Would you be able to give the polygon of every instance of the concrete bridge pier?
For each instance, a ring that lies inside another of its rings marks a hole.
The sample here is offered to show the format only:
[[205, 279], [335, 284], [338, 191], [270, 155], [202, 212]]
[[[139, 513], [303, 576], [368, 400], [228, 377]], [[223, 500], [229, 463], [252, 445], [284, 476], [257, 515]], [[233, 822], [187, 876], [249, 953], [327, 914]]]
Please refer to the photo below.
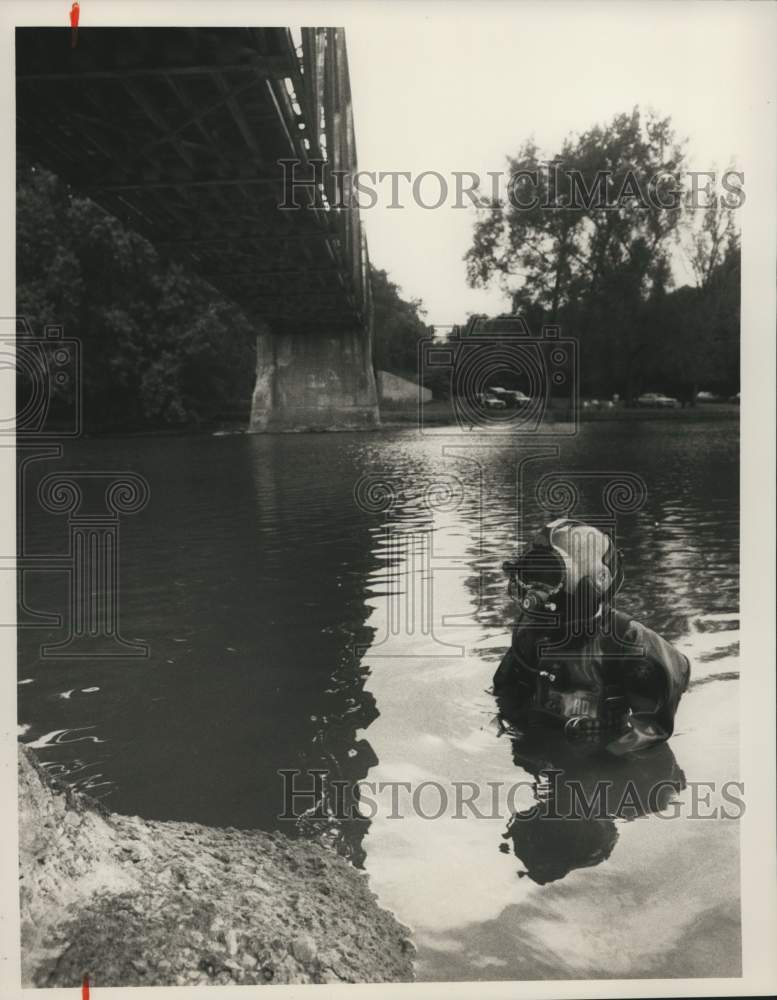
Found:
[[275, 332], [263, 325], [257, 335], [256, 381], [253, 394], [249, 429], [251, 433], [273, 432], [365, 429], [379, 425], [379, 412], [369, 333], [359, 329], [299, 333]]

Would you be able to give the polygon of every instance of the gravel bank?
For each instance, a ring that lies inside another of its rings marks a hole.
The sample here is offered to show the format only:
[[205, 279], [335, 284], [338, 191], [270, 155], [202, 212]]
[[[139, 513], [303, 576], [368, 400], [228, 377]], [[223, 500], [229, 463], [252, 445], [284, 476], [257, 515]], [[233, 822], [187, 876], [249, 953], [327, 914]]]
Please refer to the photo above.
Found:
[[46, 776], [29, 750], [21, 748], [19, 756], [20, 874], [23, 985], [77, 987], [87, 973], [93, 986], [313, 983], [411, 981], [413, 948], [408, 930], [378, 906], [364, 874], [319, 845], [262, 832], [211, 828], [191, 823], [150, 821], [103, 812], [90, 800], [60, 788]]

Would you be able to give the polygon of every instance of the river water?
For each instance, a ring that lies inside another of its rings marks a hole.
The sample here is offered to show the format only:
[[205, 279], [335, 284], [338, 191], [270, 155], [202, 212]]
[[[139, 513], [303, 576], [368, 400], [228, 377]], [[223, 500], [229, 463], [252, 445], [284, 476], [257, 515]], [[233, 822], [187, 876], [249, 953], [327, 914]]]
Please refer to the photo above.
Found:
[[[19, 715], [21, 739], [35, 746], [47, 767], [122, 813], [327, 837], [368, 873], [379, 900], [413, 930], [418, 979], [525, 979], [739, 975], [739, 825], [724, 790], [738, 780], [738, 426], [734, 420], [699, 421], [677, 420], [587, 423], [575, 437], [516, 437], [490, 431], [394, 430], [363, 434], [104, 439], [72, 442], [58, 461], [39, 457], [24, 470], [26, 553], [47, 558], [68, 552], [68, 515], [42, 511], [35, 486], [48, 473], [136, 472], [150, 484], [150, 500], [142, 511], [119, 518], [120, 631], [125, 640], [147, 645], [146, 657], [41, 656], [41, 647], [68, 637], [68, 576], [62, 567], [24, 573], [25, 618], [36, 626], [20, 630]], [[556, 742], [528, 744], [501, 718], [490, 690], [491, 677], [509, 640], [510, 610], [500, 566], [527, 531], [569, 510], [582, 518], [612, 519], [627, 570], [618, 605], [666, 636], [692, 659], [692, 677], [669, 746], [621, 763], [577, 758]], [[617, 809], [600, 819], [511, 822], [511, 813], [547, 800], [547, 770], [561, 769], [588, 788], [596, 776], [640, 791], [663, 780], [667, 794], [654, 806]], [[327, 823], [283, 821], [284, 770], [307, 772], [313, 768], [363, 788], [362, 817]], [[31, 615], [61, 611], [62, 624], [41, 625]], [[454, 803], [465, 782], [478, 810]]]

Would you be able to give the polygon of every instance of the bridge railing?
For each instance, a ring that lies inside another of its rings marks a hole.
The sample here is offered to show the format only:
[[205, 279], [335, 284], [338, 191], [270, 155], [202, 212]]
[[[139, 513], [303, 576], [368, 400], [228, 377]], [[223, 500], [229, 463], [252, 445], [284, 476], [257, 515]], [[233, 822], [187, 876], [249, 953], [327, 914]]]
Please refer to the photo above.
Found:
[[328, 165], [323, 174], [323, 191], [328, 209], [329, 223], [336, 235], [343, 277], [350, 287], [346, 289], [357, 311], [367, 319], [371, 303], [367, 244], [358, 208], [349, 197], [350, 184], [346, 183], [344, 189], [337, 177], [352, 177], [358, 169], [351, 94], [344, 29], [328, 27], [302, 28], [300, 96], [305, 119], [309, 126], [306, 131], [309, 146], [308, 155], [310, 159], [324, 159]]

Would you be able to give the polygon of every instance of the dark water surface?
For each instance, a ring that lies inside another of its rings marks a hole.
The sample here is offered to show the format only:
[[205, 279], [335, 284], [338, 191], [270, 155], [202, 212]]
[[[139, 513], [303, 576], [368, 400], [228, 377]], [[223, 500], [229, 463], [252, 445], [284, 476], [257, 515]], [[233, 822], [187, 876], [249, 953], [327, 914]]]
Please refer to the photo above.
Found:
[[[415, 814], [403, 792], [397, 819], [381, 794], [376, 815], [340, 828], [341, 848], [366, 869], [381, 902], [415, 930], [418, 978], [498, 979], [734, 975], [739, 971], [739, 840], [736, 820], [689, 818], [721, 805], [720, 786], [738, 778], [738, 425], [733, 421], [677, 421], [584, 424], [574, 439], [516, 439], [498, 433], [396, 430], [373, 434], [87, 440], [67, 445], [61, 461], [31, 463], [26, 486], [29, 552], [66, 552], [67, 516], [41, 512], [35, 501], [36, 480], [50, 471], [133, 471], [146, 477], [152, 494], [146, 509], [120, 521], [121, 634], [150, 645], [148, 659], [42, 659], [39, 645], [65, 637], [68, 625], [21, 630], [18, 710], [22, 739], [36, 746], [45, 764], [120, 812], [241, 827], [279, 827], [283, 788], [278, 770], [320, 768], [345, 781], [437, 783], [445, 792], [456, 782], [526, 784], [513, 807], [482, 792], [480, 817], [455, 818], [453, 805], [434, 821]], [[631, 510], [618, 516], [617, 534], [626, 559], [626, 580], [618, 605], [665, 635], [692, 658], [694, 682], [680, 705], [675, 736], [660, 753], [615, 765], [574, 760], [561, 745], [529, 745], [501, 722], [488, 686], [510, 633], [501, 561], [513, 551], [525, 523], [530, 529], [569, 508], [571, 488], [542, 478], [559, 472], [576, 491], [574, 514], [587, 518], [607, 514], [603, 488], [625, 472], [647, 484], [647, 499], [632, 502], [626, 488], [609, 496]], [[559, 765], [585, 785], [604, 772], [617, 788], [670, 782], [657, 810], [616, 811], [602, 820], [508, 825], [511, 812], [543, 799], [543, 773]], [[25, 574], [24, 599], [35, 612], [67, 609], [67, 576], [49, 571]], [[699, 804], [698, 782], [715, 782], [709, 805]], [[440, 801], [430, 789], [422, 810], [432, 814]]]

